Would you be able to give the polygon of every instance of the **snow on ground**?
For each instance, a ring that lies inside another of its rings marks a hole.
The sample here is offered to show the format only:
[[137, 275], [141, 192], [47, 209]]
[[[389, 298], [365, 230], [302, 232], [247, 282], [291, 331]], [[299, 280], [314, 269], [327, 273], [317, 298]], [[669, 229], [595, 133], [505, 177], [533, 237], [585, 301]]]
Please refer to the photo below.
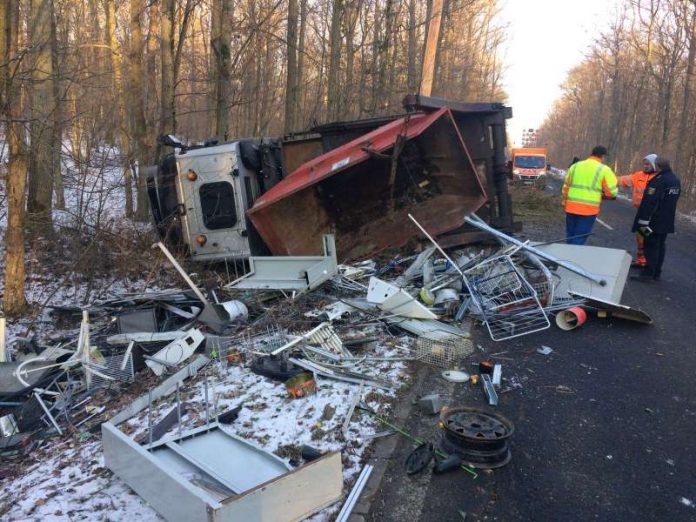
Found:
[[[228, 426], [231, 431], [284, 458], [289, 458], [304, 444], [326, 451], [343, 450], [344, 493], [348, 493], [359, 472], [372, 435], [383, 428], [369, 416], [355, 410], [346, 441], [341, 434], [341, 427], [357, 385], [318, 378], [318, 390], [315, 395], [295, 400], [289, 399], [284, 385], [253, 373], [243, 366], [230, 366], [215, 360], [182, 387], [181, 400], [191, 405], [181, 422], [184, 430], [205, 424], [205, 374], [208, 378], [210, 415], [214, 417], [215, 405], [219, 414], [239, 405], [243, 406], [238, 419]], [[12, 500], [7, 498], [0, 501], [0, 518], [10, 520], [161, 520], [152, 509], [104, 466], [99, 437], [80, 434], [71, 438], [55, 439], [31, 455], [35, 462], [16, 479], [5, 480], [2, 489], [12, 491]], [[398, 385], [408, 381], [407, 365], [402, 362], [363, 363], [357, 370], [373, 376], [380, 376]], [[410, 339], [404, 338], [384, 338], [368, 356], [401, 357], [409, 354]], [[388, 412], [397, 393], [365, 386], [362, 397], [370, 407], [381, 413]], [[147, 410], [121, 425], [121, 429], [134, 438], [145, 437], [147, 432]], [[153, 406], [153, 423], [159, 421], [176, 403], [174, 393]], [[341, 500], [310, 519], [315, 522], [327, 520], [340, 509]]]

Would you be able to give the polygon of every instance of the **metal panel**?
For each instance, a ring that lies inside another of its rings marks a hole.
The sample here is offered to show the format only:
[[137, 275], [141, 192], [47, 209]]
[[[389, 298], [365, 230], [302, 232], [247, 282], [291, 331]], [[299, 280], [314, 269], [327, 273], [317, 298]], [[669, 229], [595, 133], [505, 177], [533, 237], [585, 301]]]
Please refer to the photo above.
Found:
[[[241, 521], [288, 522], [301, 520], [340, 498], [343, 484], [341, 457], [340, 452], [334, 452], [306, 465], [291, 471], [276, 457], [226, 432], [217, 424], [188, 432], [175, 447], [171, 442], [157, 444], [150, 453], [109, 423], [103, 423], [102, 436], [105, 464], [155, 509], [168, 520], [178, 522], [232, 522]], [[231, 494], [227, 485], [230, 481], [239, 483], [241, 488], [254, 483], [253, 487], [239, 495]], [[261, 482], [272, 471], [271, 479]], [[230, 459], [238, 461], [230, 466]]]
[[337, 274], [337, 262], [334, 235], [324, 235], [324, 256], [298, 256], [249, 257], [250, 272], [246, 275], [227, 285], [227, 288], [294, 290], [300, 291], [313, 289]]
[[605, 285], [597, 284], [560, 266], [556, 272], [561, 279], [561, 283], [555, 290], [555, 295], [559, 297], [569, 297], [570, 292], [581, 294], [584, 296], [611, 302], [616, 304], [620, 303], [623, 291], [630, 268], [631, 256], [624, 250], [583, 245], [570, 245], [559, 243], [537, 246], [538, 250], [576, 266], [606, 281]]
[[156, 375], [161, 376], [164, 372], [166, 368], [165, 363], [169, 365], [176, 366], [192, 355], [205, 338], [199, 329], [193, 328], [188, 331], [184, 337], [173, 341], [169, 344], [153, 355], [151, 359], [146, 360], [146, 363]]
[[224, 500], [221, 507], [213, 513], [213, 520], [220, 522], [293, 522], [302, 520], [340, 499], [342, 494], [343, 484], [341, 456], [340, 452], [333, 452], [301, 467], [271, 482], [263, 484], [241, 496]]
[[153, 332], [157, 331], [157, 322], [154, 308], [148, 308], [146, 309], [140, 309], [121, 312], [117, 317], [119, 332], [122, 334], [144, 332]]
[[105, 465], [169, 521], [178, 522], [208, 521], [208, 504], [219, 505], [215, 499], [177, 474], [172, 474], [151, 454], [135, 443], [114, 426], [106, 422], [102, 426], [102, 439]]
[[233, 435], [217, 424], [212, 424], [185, 433], [180, 437], [153, 446], [152, 451], [159, 458], [160, 453], [175, 452], [198, 467], [212, 471], [216, 477], [220, 477], [224, 485], [229, 485], [234, 493], [242, 493], [286, 473], [291, 469], [284, 461], [249, 442]]
[[[200, 355], [186, 366], [175, 374], [165, 380], [154, 389], [152, 390], [151, 399], [154, 401], [172, 392], [178, 383], [196, 374], [198, 370], [207, 364], [210, 360], [204, 356]], [[116, 425], [129, 419], [148, 406], [149, 402], [148, 394], [144, 394], [130, 403], [129, 406], [112, 417], [109, 422]]]

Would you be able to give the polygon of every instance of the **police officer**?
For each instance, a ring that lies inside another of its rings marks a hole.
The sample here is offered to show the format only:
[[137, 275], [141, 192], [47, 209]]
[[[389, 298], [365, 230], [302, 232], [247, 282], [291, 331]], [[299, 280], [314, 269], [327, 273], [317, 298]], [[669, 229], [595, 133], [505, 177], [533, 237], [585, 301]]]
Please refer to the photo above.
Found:
[[656, 281], [660, 278], [665, 254], [665, 244], [667, 235], [674, 232], [674, 226], [677, 204], [681, 191], [680, 179], [672, 172], [669, 160], [660, 155], [655, 162], [657, 174], [648, 182], [633, 225], [632, 231], [641, 234], [645, 239], [645, 252], [647, 263], [640, 275], [631, 277], [631, 279], [642, 282]]

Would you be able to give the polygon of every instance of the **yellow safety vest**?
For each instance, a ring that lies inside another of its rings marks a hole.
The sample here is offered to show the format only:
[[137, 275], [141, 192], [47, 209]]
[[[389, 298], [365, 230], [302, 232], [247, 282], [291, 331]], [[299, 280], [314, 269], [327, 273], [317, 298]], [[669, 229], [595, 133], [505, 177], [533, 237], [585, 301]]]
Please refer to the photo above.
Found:
[[576, 163], [569, 168], [563, 187], [563, 200], [566, 213], [582, 215], [595, 215], [599, 213], [603, 191], [607, 197], [616, 197], [618, 192], [617, 179], [611, 168], [592, 158], [587, 159]]

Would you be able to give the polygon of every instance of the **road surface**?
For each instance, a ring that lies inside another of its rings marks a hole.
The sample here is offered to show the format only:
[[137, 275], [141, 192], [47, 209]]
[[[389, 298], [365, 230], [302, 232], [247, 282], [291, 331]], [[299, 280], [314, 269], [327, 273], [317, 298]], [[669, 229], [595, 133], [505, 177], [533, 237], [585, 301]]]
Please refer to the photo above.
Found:
[[[473, 328], [476, 341], [487, 354], [502, 352], [503, 376], [520, 386], [502, 395], [497, 410], [514, 422], [516, 430], [512, 438], [512, 461], [505, 468], [483, 473], [475, 481], [462, 471], [438, 476], [427, 471], [407, 477], [403, 463], [412, 446], [400, 439], [365, 519], [373, 521], [450, 521], [465, 520], [534, 521], [696, 521], [696, 228], [687, 221], [679, 221], [677, 234], [669, 237], [663, 279], [654, 285], [628, 281], [622, 302], [645, 310], [655, 319], [652, 326], [591, 316], [582, 328], [566, 333], [553, 326], [543, 332], [501, 343], [492, 342], [483, 328]], [[614, 228], [613, 232], [597, 224], [588, 244], [634, 250], [634, 239], [629, 229], [635, 211], [627, 201], [604, 202], [600, 218]], [[411, 394], [442, 393], [446, 405], [484, 405], [483, 391], [476, 386], [446, 383], [436, 372], [420, 370], [421, 383]], [[412, 410], [404, 422], [413, 433], [438, 441], [437, 419]], [[563, 236], [563, 222], [549, 226], [549, 238]], [[547, 357], [536, 352], [543, 344], [554, 349]], [[474, 360], [484, 357], [480, 350]]]

